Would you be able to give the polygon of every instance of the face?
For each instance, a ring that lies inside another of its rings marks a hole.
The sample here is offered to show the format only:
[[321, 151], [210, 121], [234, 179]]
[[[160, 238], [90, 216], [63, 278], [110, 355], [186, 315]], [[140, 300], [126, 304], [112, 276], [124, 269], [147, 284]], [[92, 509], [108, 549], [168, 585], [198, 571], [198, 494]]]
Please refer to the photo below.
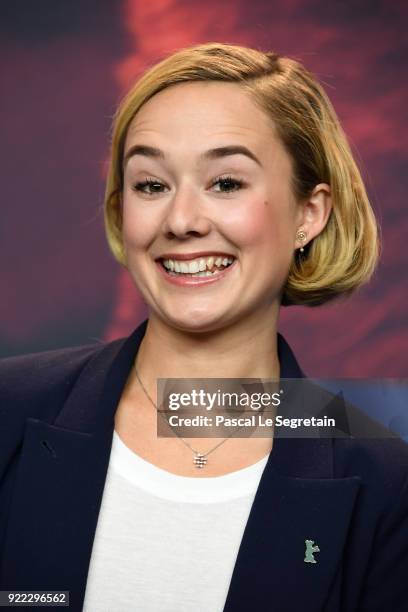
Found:
[[216, 330], [242, 320], [273, 319], [278, 310], [283, 286], [296, 248], [296, 232], [302, 220], [302, 209], [292, 193], [292, 164], [269, 119], [237, 84], [207, 82], [177, 84], [158, 93], [141, 108], [130, 125], [125, 144], [123, 207], [123, 240], [128, 269], [149, 307], [150, 314], [181, 330], [202, 331]]

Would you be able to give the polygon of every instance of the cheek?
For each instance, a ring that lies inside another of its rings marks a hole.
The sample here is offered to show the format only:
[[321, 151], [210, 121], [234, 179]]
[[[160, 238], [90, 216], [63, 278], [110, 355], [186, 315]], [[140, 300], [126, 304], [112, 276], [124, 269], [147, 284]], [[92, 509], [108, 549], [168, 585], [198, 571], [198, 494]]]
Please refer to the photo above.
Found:
[[122, 237], [125, 247], [133, 249], [141, 248], [149, 244], [153, 238], [156, 228], [153, 215], [148, 211], [144, 211], [137, 210], [135, 206], [124, 198], [123, 206]]
[[230, 224], [230, 228], [237, 243], [244, 247], [255, 247], [260, 248], [264, 244], [269, 250], [275, 246], [280, 249], [291, 241], [291, 226], [289, 215], [285, 215], [285, 207], [279, 205], [272, 200], [263, 198], [260, 198], [255, 200], [251, 201], [251, 206], [245, 206], [235, 211]]

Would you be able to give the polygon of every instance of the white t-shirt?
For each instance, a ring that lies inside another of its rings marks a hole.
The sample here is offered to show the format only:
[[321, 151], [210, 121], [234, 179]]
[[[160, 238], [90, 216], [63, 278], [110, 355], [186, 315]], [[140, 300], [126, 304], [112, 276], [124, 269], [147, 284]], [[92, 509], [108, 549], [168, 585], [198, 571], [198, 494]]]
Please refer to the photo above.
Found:
[[261, 476], [267, 462], [268, 456], [251, 466], [223, 476], [200, 478], [179, 476], [154, 466], [131, 451], [114, 431], [111, 454], [90, 563], [83, 610], [87, 612], [213, 612], [222, 612], [243, 533]]

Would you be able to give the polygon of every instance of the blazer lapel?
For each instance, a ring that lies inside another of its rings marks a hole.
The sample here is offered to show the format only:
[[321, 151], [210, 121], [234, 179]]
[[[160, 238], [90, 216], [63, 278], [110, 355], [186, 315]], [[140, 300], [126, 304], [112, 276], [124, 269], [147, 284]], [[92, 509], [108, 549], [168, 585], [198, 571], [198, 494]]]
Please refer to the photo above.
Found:
[[96, 354], [86, 366], [54, 423], [28, 417], [11, 500], [2, 563], [0, 585], [3, 589], [48, 590], [70, 590], [70, 611], [82, 610], [88, 570], [109, 461], [113, 434], [115, 411], [139, 346], [145, 332], [147, 322], [145, 320], [128, 339], [110, 343]]
[[[337, 479], [331, 478], [331, 440], [293, 439], [278, 438], [274, 442], [274, 446], [258, 488], [241, 543], [226, 602], [224, 612], [243, 612], [249, 610], [263, 610], [267, 601], [270, 608], [285, 612], [302, 609], [312, 612], [321, 612], [339, 568], [354, 505], [360, 485], [360, 477]], [[284, 470], [297, 462], [301, 465], [297, 476], [285, 475]], [[314, 477], [304, 477], [308, 473]]]
[[26, 430], [11, 501], [2, 565], [1, 585], [3, 589], [70, 591], [70, 610], [81, 610], [81, 603], [79, 597], [86, 584], [86, 577], [109, 458], [112, 435], [111, 431], [94, 434], [73, 431], [29, 418], [26, 424]]
[[[127, 339], [110, 343], [97, 352], [84, 369], [55, 421], [51, 423], [32, 418], [28, 418], [12, 496], [2, 562], [1, 587], [10, 589], [70, 591], [70, 610], [82, 610], [88, 571], [110, 455], [116, 408], [147, 326], [145, 320]], [[281, 612], [297, 609], [301, 605], [310, 612], [319, 610], [337, 570], [359, 484], [359, 478], [333, 479], [331, 440], [291, 439], [277, 438], [262, 477], [243, 536], [224, 610], [228, 612], [264, 608], [266, 601]], [[290, 349], [280, 335], [278, 345], [282, 378], [302, 377], [302, 373]], [[316, 562], [304, 562], [306, 552]], [[306, 551], [306, 540], [313, 542]]]
[[[312, 612], [322, 612], [339, 568], [355, 501], [361, 484], [360, 477], [336, 479], [333, 472], [333, 440], [329, 438], [314, 439], [276, 437], [258, 488], [243, 535], [223, 612], [246, 612], [250, 610], [265, 610], [267, 605], [280, 612], [291, 612], [302, 609]], [[281, 367], [281, 378], [305, 378], [289, 346], [279, 334], [278, 341], [278, 350]], [[344, 399], [340, 398], [336, 402], [337, 408]], [[321, 401], [322, 395], [316, 394], [317, 401]], [[319, 413], [319, 406], [315, 405], [314, 412]]]

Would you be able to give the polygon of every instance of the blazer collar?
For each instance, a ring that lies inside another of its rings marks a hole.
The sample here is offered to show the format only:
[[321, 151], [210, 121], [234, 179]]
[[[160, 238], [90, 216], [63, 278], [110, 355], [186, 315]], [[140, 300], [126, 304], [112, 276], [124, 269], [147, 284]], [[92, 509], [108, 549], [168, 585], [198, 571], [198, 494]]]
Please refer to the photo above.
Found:
[[[114, 429], [114, 415], [124, 387], [133, 365], [148, 324], [147, 318], [126, 339], [111, 343], [88, 363], [54, 424], [56, 426], [86, 433], [93, 433]], [[295, 444], [289, 443], [287, 439], [277, 438], [274, 441], [274, 449], [269, 461], [268, 469], [275, 469], [286, 475], [332, 477], [332, 469], [330, 449], [331, 441], [323, 438], [319, 443], [310, 444], [310, 440], [299, 438]], [[282, 335], [278, 333], [277, 346], [280, 365], [281, 379], [299, 379], [305, 377], [292, 350]], [[80, 406], [87, 409], [79, 410]]]
[[[127, 338], [110, 343], [91, 360], [82, 372], [73, 390], [55, 421], [55, 425], [88, 433], [100, 431], [112, 426], [115, 412], [125, 384], [132, 368], [141, 343], [146, 331], [148, 320], [146, 319]], [[304, 376], [290, 347], [282, 336], [278, 333], [278, 354], [281, 371], [281, 378], [303, 378]], [[78, 412], [78, 402], [83, 403], [87, 396], [87, 410]]]
[[[34, 590], [71, 590], [70, 610], [82, 610], [87, 575], [109, 461], [116, 408], [147, 326], [145, 321], [126, 339], [110, 343], [97, 352], [84, 368], [65, 404], [53, 423], [28, 418], [12, 496], [0, 574], [0, 585], [4, 588]], [[264, 609], [268, 600], [280, 612], [297, 609], [300, 601], [309, 612], [321, 610], [339, 563], [359, 485], [359, 477], [333, 479], [333, 452], [331, 439], [296, 439], [276, 438], [257, 491], [239, 549], [224, 612], [243, 612], [249, 609]], [[278, 349], [282, 378], [304, 377], [288, 344], [278, 335]], [[317, 564], [304, 563], [306, 538], [315, 541], [320, 548]]]

